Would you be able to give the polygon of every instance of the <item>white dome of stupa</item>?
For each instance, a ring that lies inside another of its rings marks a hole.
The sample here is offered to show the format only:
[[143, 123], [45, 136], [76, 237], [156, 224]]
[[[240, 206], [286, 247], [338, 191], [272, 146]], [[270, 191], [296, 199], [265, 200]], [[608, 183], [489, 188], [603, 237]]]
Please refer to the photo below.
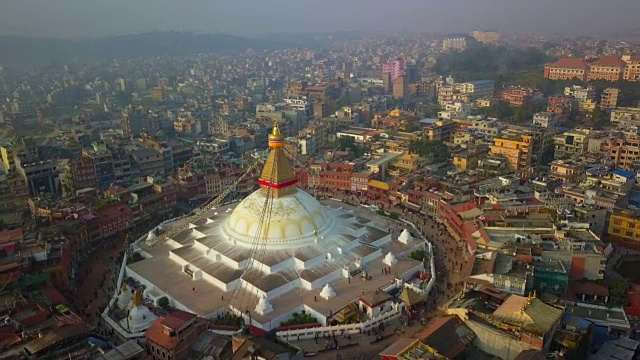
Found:
[[408, 230], [408, 229], [405, 228], [399, 236], [397, 240], [404, 244], [408, 244], [413, 238]]
[[119, 309], [126, 309], [131, 302], [132, 298], [132, 290], [128, 288], [126, 284], [123, 284], [117, 298], [117, 305]]
[[[335, 220], [328, 215], [323, 205], [311, 195], [295, 186], [297, 180], [285, 154], [281, 148], [284, 140], [276, 126], [273, 134], [269, 135], [269, 146], [273, 149], [269, 154], [259, 181], [261, 188], [250, 195], [238, 204], [223, 226], [226, 237], [236, 240], [238, 245], [250, 248], [255, 242], [255, 238], [261, 228], [260, 237], [266, 240], [271, 248], [288, 248], [304, 246], [314, 244], [316, 238], [329, 232], [335, 225]], [[263, 225], [266, 220], [270, 223], [266, 229]], [[262, 216], [266, 212], [268, 218]]]
[[157, 316], [150, 311], [146, 306], [142, 305], [142, 295], [137, 290], [133, 296], [133, 308], [129, 312], [128, 317], [121, 321], [125, 321], [128, 329], [130, 333], [139, 333], [144, 331], [150, 327], [157, 318]]
[[327, 300], [332, 298], [336, 296], [336, 293], [334, 289], [327, 283], [323, 288], [320, 293], [320, 296], [325, 299]]

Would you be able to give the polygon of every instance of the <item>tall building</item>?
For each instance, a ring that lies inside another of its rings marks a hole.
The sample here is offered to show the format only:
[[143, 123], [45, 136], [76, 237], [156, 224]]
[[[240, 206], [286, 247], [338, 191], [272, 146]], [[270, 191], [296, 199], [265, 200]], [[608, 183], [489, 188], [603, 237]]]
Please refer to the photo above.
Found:
[[391, 82], [395, 81], [396, 79], [404, 74], [406, 70], [406, 60], [403, 58], [397, 58], [393, 60], [390, 60], [386, 63], [382, 65], [382, 69], [383, 77], [384, 79], [384, 74], [390, 74]]
[[117, 78], [114, 82], [114, 87], [116, 91], [125, 91], [126, 89], [126, 83], [125, 79], [121, 78]]
[[601, 95], [600, 108], [603, 109], [613, 109], [617, 107], [617, 103], [619, 94], [619, 89], [615, 88], [607, 88], [603, 90]]
[[405, 75], [402, 75], [393, 80], [393, 89], [392, 93], [394, 99], [401, 99], [405, 98], [408, 92], [408, 86]]
[[151, 89], [151, 97], [153, 101], [162, 101], [166, 99], [166, 89], [163, 87], [155, 87]]
[[628, 81], [636, 81], [640, 80], [640, 55], [625, 54], [620, 57], [626, 64], [624, 72], [623, 78]]

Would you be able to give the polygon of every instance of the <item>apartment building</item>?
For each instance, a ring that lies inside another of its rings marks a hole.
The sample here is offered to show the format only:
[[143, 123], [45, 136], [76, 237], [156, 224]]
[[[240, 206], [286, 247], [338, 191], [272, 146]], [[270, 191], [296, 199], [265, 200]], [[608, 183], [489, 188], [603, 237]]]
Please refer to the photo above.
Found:
[[442, 45], [442, 49], [445, 51], [461, 51], [466, 49], [469, 44], [468, 43], [468, 39], [465, 37], [457, 37], [453, 38], [447, 38], [443, 40]]
[[554, 159], [566, 159], [582, 155], [587, 152], [588, 147], [591, 136], [591, 131], [588, 129], [574, 129], [555, 136], [553, 137], [554, 145]]
[[442, 111], [438, 112], [438, 118], [451, 120], [458, 119], [466, 119], [471, 113], [471, 104], [460, 102], [446, 102], [443, 107]]
[[405, 72], [407, 67], [406, 60], [403, 58], [398, 58], [387, 61], [389, 62], [382, 64], [382, 74], [389, 74], [391, 82], [395, 81], [398, 77], [402, 76]]
[[621, 60], [625, 62], [626, 65], [624, 71], [624, 79], [628, 81], [636, 81], [640, 80], [640, 55], [625, 54], [621, 56]]
[[640, 211], [620, 210], [616, 209], [610, 216], [609, 223], [607, 230], [607, 235], [613, 240], [617, 240], [621, 242], [636, 246], [640, 246]]
[[565, 183], [577, 183], [584, 172], [584, 166], [578, 162], [569, 160], [570, 161], [560, 160], [554, 160], [549, 164], [551, 168], [549, 175], [552, 179], [558, 179]]
[[494, 44], [498, 43], [502, 41], [502, 34], [496, 31], [473, 30], [470, 34], [475, 40], [481, 43], [488, 44]]
[[573, 96], [557, 95], [548, 97], [547, 112], [551, 112], [557, 114], [559, 121], [563, 121], [567, 119], [569, 115], [573, 110], [575, 106], [575, 100]]
[[640, 79], [640, 56], [627, 54], [620, 57], [608, 56], [595, 60], [594, 62], [588, 63], [581, 59], [565, 58], [552, 63], [545, 64], [544, 71], [544, 77], [553, 80], [568, 80], [576, 78], [582, 81], [598, 80], [615, 81], [622, 80], [635, 81]]
[[600, 106], [601, 109], [613, 109], [617, 107], [617, 103], [619, 95], [619, 89], [615, 88], [607, 88], [603, 90], [601, 95]]
[[517, 140], [515, 139], [511, 139], [495, 138], [492, 145], [490, 145], [490, 154], [502, 156], [506, 161], [507, 166], [509, 169], [516, 170], [524, 169], [531, 166], [531, 151], [529, 142], [524, 139]]
[[603, 141], [600, 146], [600, 152], [604, 154], [606, 158], [612, 161], [615, 167], [629, 171], [632, 171], [640, 162], [640, 135], [629, 135], [621, 138], [610, 138]]
[[625, 130], [632, 129], [636, 129], [640, 127], [640, 108], [623, 107], [617, 108], [612, 111], [610, 117], [610, 122], [615, 125], [619, 128]]
[[533, 119], [532, 124], [535, 126], [546, 128], [553, 127], [557, 126], [558, 122], [558, 118], [557, 114], [550, 112], [540, 112], [533, 115]]
[[590, 86], [585, 86], [573, 85], [565, 87], [564, 92], [564, 96], [572, 96], [576, 102], [581, 102], [595, 99], [596, 92], [594, 87]]
[[552, 63], [545, 64], [544, 69], [544, 77], [553, 80], [566, 80], [577, 79], [583, 81], [587, 81], [589, 72], [589, 64], [581, 59], [564, 58]]
[[626, 64], [624, 61], [617, 57], [613, 56], [605, 56], [589, 64], [589, 69], [587, 79], [587, 81], [596, 80], [617, 81], [623, 79], [624, 71]]
[[471, 82], [463, 83], [458, 83], [454, 84], [454, 88], [461, 92], [463, 94], [468, 94], [471, 98], [471, 100], [480, 99], [490, 99], [494, 98], [495, 84], [493, 80], [480, 80]]
[[17, 173], [21, 176], [28, 185], [30, 196], [37, 196], [41, 194], [46, 194], [57, 195], [61, 194], [61, 190], [58, 167], [56, 162], [49, 160], [45, 161], [41, 161], [37, 159], [25, 157], [15, 157], [15, 164]]
[[435, 140], [445, 142], [451, 141], [454, 132], [457, 127], [457, 123], [450, 120], [444, 119], [427, 119], [421, 119], [419, 123], [424, 132], [425, 138], [429, 140]]
[[196, 135], [202, 133], [201, 122], [197, 119], [196, 119], [189, 113], [184, 113], [179, 115], [173, 122], [174, 130], [178, 133], [185, 134], [189, 134]]
[[496, 96], [499, 100], [507, 102], [511, 106], [521, 106], [529, 104], [534, 98], [540, 94], [539, 90], [532, 88], [516, 87], [512, 87], [501, 91]]

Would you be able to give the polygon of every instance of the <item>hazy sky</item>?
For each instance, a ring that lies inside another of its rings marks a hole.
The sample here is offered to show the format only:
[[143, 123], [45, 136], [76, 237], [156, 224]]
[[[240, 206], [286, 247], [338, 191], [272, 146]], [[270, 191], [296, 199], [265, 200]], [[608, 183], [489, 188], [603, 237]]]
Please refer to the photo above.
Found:
[[559, 33], [607, 33], [639, 28], [640, 0], [255, 0], [2, 0], [0, 15], [0, 35], [14, 35], [68, 37], [98, 36], [162, 30], [181, 30], [243, 34], [254, 34], [264, 32], [308, 32], [357, 30], [366, 31], [399, 31], [460, 32], [478, 28], [498, 29], [505, 31]]

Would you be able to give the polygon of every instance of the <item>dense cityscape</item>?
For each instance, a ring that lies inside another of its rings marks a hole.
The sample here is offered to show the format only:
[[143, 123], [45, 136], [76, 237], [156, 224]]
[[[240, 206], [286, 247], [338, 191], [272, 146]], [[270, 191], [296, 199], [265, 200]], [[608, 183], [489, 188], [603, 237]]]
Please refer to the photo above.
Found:
[[[478, 30], [457, 34], [317, 35], [310, 46], [235, 46], [230, 51], [115, 56], [83, 60], [70, 53], [37, 66], [18, 66], [21, 60], [0, 66], [0, 359], [152, 359], [156, 360], [241, 359], [520, 359], [639, 359], [640, 348], [640, 40], [507, 34], [498, 31]], [[145, 37], [189, 38], [189, 34], [156, 33]]]

